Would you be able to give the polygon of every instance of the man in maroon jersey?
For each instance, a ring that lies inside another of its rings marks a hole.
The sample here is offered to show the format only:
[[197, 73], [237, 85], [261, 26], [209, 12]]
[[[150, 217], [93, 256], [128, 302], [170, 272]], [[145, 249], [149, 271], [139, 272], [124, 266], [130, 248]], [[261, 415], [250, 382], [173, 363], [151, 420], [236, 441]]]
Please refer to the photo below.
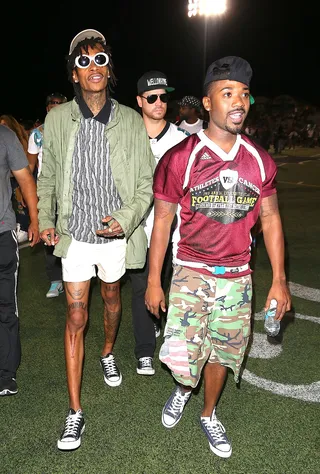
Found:
[[250, 105], [250, 84], [252, 70], [248, 62], [239, 57], [229, 56], [216, 61], [209, 66], [205, 79], [203, 104], [210, 117], [208, 128], [192, 135], [168, 151], [159, 162], [154, 177], [155, 217], [150, 247], [148, 287], [145, 298], [148, 309], [158, 317], [160, 308], [166, 311], [165, 298], [160, 281], [161, 270], [173, 219], [176, 214], [178, 222], [173, 238], [174, 268], [169, 298], [169, 306], [163, 344], [160, 351], [160, 360], [170, 368], [173, 376], [178, 383], [162, 410], [162, 424], [170, 429], [179, 422], [185, 406], [204, 371], [204, 405], [200, 420], [201, 426], [208, 438], [210, 449], [221, 458], [231, 457], [232, 448], [223, 426], [216, 416], [216, 406], [226, 379], [228, 368], [232, 370], [237, 381], [250, 334], [252, 286], [250, 262], [251, 230], [260, 216], [264, 239], [273, 272], [272, 284], [265, 303], [267, 309], [272, 298], [277, 300], [277, 319], [281, 319], [291, 304], [284, 267], [284, 239], [278, 207], [275, 178], [277, 170], [272, 156], [241, 133]]

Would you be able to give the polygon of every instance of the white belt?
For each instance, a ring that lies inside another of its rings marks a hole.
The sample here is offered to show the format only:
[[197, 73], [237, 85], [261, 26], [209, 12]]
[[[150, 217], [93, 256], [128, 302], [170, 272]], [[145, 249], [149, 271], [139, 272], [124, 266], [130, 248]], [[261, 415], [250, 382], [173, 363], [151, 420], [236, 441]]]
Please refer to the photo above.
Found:
[[175, 258], [175, 262], [174, 263], [193, 268], [202, 268], [207, 270], [211, 272], [212, 274], [217, 275], [222, 275], [226, 273], [231, 273], [235, 274], [240, 273], [249, 269], [249, 264], [244, 264], [246, 265], [232, 267], [220, 266], [210, 266], [203, 263], [195, 262], [191, 262], [183, 261], [177, 258]]

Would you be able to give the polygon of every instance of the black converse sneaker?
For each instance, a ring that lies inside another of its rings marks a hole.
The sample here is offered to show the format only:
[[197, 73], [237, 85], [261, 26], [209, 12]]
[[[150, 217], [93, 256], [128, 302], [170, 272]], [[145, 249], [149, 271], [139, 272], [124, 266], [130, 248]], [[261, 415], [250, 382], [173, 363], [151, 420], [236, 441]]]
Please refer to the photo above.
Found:
[[137, 373], [143, 375], [153, 375], [155, 374], [155, 370], [153, 366], [153, 358], [151, 357], [141, 357], [140, 359], [139, 357], [137, 368]]
[[85, 429], [85, 425], [83, 413], [79, 408], [76, 412], [74, 409], [70, 408], [65, 422], [65, 426], [61, 436], [57, 443], [58, 450], [74, 450], [78, 448], [81, 444], [81, 436]]
[[118, 386], [121, 384], [122, 380], [122, 375], [116, 364], [114, 356], [112, 353], [107, 354], [107, 355], [100, 357], [100, 363], [102, 367], [104, 375], [104, 380], [106, 384], [113, 387]]
[[206, 435], [209, 442], [210, 449], [218, 456], [224, 458], [229, 458], [232, 453], [232, 449], [231, 442], [228, 440], [225, 429], [221, 422], [217, 418], [214, 411], [211, 417], [201, 417], [200, 420], [201, 426]]
[[184, 391], [177, 385], [165, 405], [162, 412], [162, 424], [167, 428], [171, 428], [175, 426], [179, 421], [182, 415], [184, 408], [192, 393], [192, 391]]

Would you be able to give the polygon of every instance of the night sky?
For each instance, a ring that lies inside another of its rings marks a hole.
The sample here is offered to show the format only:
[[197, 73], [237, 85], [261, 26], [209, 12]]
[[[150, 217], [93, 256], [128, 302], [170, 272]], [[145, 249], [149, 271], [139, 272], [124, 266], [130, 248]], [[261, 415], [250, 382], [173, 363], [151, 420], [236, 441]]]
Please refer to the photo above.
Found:
[[[112, 47], [115, 70], [118, 81], [114, 94], [116, 100], [130, 106], [135, 106], [136, 83], [141, 74], [151, 69], [160, 70], [167, 74], [170, 85], [177, 88], [171, 97], [178, 99], [185, 95], [194, 95], [201, 97], [204, 66], [204, 17], [189, 19], [187, 15], [187, 0], [111, 0], [86, 2], [84, 9], [80, 2], [66, 2], [39, 3], [25, 2], [18, 7], [16, 3], [2, 8], [1, 23], [3, 61], [1, 66], [0, 85], [0, 114], [7, 113], [19, 118], [43, 118], [45, 114], [45, 98], [48, 93], [59, 91], [72, 100], [73, 90], [67, 79], [65, 59], [72, 37], [83, 29], [94, 28], [104, 34]], [[253, 96], [263, 95], [271, 98], [281, 94], [287, 94], [320, 106], [319, 47], [317, 17], [311, 2], [299, 2], [299, 7], [294, 7], [294, 2], [282, 0], [228, 0], [228, 10], [225, 15], [208, 21], [206, 61], [207, 66], [217, 58], [228, 55], [237, 55], [249, 60], [254, 72], [251, 88]]]

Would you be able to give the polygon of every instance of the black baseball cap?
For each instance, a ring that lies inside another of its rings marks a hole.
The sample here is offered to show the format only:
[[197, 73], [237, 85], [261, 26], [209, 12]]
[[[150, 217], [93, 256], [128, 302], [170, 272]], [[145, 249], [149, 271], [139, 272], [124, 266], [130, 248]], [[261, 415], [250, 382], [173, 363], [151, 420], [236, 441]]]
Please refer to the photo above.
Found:
[[215, 61], [208, 67], [206, 75], [204, 82], [204, 89], [209, 84], [214, 81], [223, 80], [227, 80], [241, 82], [249, 87], [252, 76], [252, 69], [250, 65], [247, 61], [240, 57], [234, 56], [229, 56], [221, 58]]
[[149, 71], [141, 76], [137, 83], [137, 88], [138, 96], [144, 92], [162, 88], [166, 90], [166, 92], [171, 92], [176, 89], [168, 86], [168, 81], [167, 76], [163, 73], [159, 71]]

